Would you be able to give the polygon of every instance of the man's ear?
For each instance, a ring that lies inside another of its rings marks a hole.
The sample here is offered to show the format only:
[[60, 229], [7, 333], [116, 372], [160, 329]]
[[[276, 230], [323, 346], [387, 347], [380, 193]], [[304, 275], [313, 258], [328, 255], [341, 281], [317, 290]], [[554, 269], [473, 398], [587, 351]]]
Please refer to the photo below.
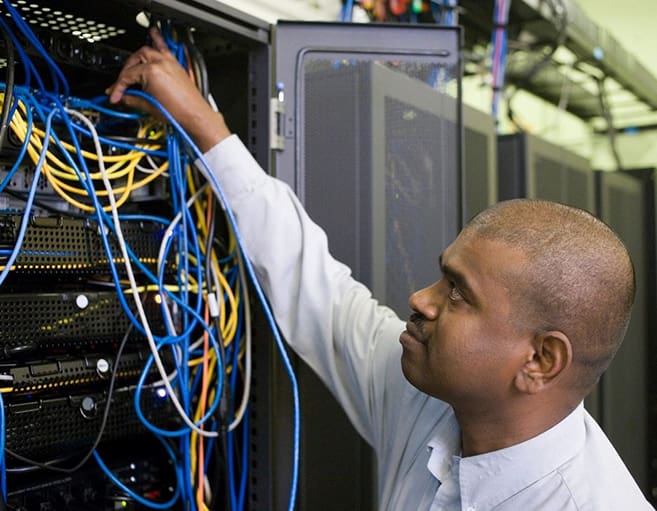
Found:
[[572, 346], [568, 337], [562, 331], [547, 331], [537, 333], [532, 340], [532, 350], [524, 364], [518, 372], [514, 381], [516, 388], [522, 392], [532, 394], [540, 392], [551, 386], [565, 371], [572, 363]]

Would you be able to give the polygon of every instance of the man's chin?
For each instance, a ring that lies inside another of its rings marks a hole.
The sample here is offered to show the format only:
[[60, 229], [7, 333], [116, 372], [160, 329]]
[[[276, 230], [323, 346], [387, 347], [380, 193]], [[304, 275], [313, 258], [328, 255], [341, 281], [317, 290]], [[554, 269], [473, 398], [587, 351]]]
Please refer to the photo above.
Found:
[[413, 357], [405, 350], [403, 350], [401, 358], [401, 369], [404, 376], [409, 383], [420, 391], [424, 392], [424, 389], [423, 389], [417, 374], [417, 368], [411, 359]]

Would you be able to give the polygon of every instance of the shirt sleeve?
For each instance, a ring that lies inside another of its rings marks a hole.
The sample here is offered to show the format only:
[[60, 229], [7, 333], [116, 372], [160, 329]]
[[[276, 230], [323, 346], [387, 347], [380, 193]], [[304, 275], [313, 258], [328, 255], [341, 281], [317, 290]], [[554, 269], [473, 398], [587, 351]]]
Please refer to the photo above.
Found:
[[367, 288], [353, 279], [349, 267], [335, 260], [329, 253], [326, 234], [309, 217], [289, 186], [265, 173], [234, 134], [207, 152], [204, 158], [215, 175], [236, 221], [245, 253], [252, 263], [260, 283], [269, 301], [283, 337], [301, 358], [315, 371], [336, 397], [359, 432], [372, 446], [380, 445], [383, 424], [391, 424], [387, 414], [395, 413], [385, 403], [398, 401], [407, 385], [400, 370], [401, 348], [397, 338], [405, 326], [391, 309], [378, 304]]

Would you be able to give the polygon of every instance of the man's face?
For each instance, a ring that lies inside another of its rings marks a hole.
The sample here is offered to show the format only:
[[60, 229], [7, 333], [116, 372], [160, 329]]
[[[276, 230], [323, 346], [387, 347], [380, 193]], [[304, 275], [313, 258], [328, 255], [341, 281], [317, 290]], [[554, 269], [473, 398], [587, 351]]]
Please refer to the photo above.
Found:
[[459, 236], [441, 255], [440, 264], [443, 275], [441, 280], [426, 288], [416, 292], [410, 297], [409, 304], [413, 311], [406, 330], [399, 338], [403, 348], [402, 369], [409, 382], [425, 393], [449, 402], [455, 408], [482, 410], [486, 407], [498, 405], [512, 394], [514, 377], [532, 355], [531, 332], [521, 330], [512, 306], [511, 289], [521, 277], [525, 259], [521, 251], [504, 243], [479, 238], [468, 232]]

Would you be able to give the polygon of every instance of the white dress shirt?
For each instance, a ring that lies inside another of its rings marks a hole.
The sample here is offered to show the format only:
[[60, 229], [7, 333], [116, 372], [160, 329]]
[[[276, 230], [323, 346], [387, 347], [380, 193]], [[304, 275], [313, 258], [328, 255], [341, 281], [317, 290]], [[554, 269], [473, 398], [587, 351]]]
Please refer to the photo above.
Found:
[[401, 346], [398, 339], [405, 326], [392, 310], [377, 303], [366, 288], [352, 278], [349, 268], [330, 257], [325, 233], [311, 221], [290, 187], [264, 173], [236, 136], [231, 136], [206, 153], [206, 159], [215, 173], [237, 221], [246, 252], [254, 266], [285, 340], [320, 376], [344, 408], [357, 430], [376, 450], [378, 466], [379, 509], [392, 511], [439, 510], [485, 511], [578, 510], [638, 511], [652, 509], [606, 437], [581, 405], [557, 425], [535, 438], [502, 450], [471, 457], [460, 457], [460, 429], [450, 406], [415, 389], [405, 380], [400, 367]]

